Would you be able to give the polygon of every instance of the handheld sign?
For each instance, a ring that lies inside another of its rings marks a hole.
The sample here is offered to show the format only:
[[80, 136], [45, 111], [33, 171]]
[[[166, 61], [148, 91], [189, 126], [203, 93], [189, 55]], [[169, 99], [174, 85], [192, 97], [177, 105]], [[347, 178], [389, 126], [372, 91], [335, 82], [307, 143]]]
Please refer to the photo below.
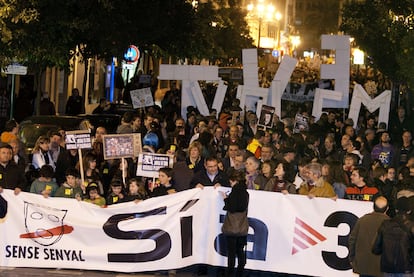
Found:
[[78, 130], [76, 131], [67, 131], [65, 141], [66, 145], [66, 149], [70, 150], [71, 149], [88, 149], [92, 148], [91, 137], [91, 135], [89, 131], [82, 130]]
[[142, 152], [141, 134], [137, 133], [133, 133], [129, 134], [105, 135], [104, 134], [103, 139], [104, 160], [111, 159], [126, 158], [133, 157], [137, 157], [140, 152]]
[[273, 122], [275, 111], [275, 107], [268, 106], [266, 105], [262, 105], [261, 109], [260, 114], [258, 125], [263, 127], [265, 129], [270, 128], [273, 126]]
[[303, 131], [308, 131], [309, 129], [309, 117], [301, 114], [296, 114], [295, 117], [295, 121], [293, 129], [293, 133], [299, 133]]
[[[91, 137], [91, 135], [89, 131], [85, 130], [78, 130], [74, 131], [67, 131], [66, 134], [65, 141], [66, 149], [70, 150], [71, 149], [78, 149], [79, 161], [83, 160], [82, 153], [81, 149], [88, 149], [92, 148]], [[79, 165], [80, 165], [81, 183], [82, 184], [84, 184], [84, 173], [83, 162], [80, 162]]]
[[139, 108], [143, 108], [149, 106], [153, 106], [154, 104], [153, 96], [152, 95], [151, 90], [148, 86], [147, 88], [139, 89], [130, 91], [131, 98], [133, 107], [134, 109]]
[[149, 177], [154, 178], [158, 178], [158, 173], [159, 169], [164, 167], [168, 167], [172, 168], [173, 166], [173, 156], [171, 155], [160, 154], [148, 153], [141, 153], [143, 154], [139, 154], [138, 158], [137, 171], [136, 175], [139, 176]]

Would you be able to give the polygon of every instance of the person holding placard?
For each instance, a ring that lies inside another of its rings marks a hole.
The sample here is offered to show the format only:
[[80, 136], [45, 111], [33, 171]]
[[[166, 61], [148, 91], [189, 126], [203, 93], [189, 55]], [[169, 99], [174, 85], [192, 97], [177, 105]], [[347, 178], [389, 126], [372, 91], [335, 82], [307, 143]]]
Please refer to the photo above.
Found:
[[166, 195], [171, 194], [176, 192], [171, 182], [173, 174], [173, 169], [168, 167], [164, 167], [159, 169], [159, 175], [158, 180], [159, 178], [159, 183], [157, 186], [153, 186], [150, 191], [149, 195], [151, 196], [149, 197], [154, 197]]

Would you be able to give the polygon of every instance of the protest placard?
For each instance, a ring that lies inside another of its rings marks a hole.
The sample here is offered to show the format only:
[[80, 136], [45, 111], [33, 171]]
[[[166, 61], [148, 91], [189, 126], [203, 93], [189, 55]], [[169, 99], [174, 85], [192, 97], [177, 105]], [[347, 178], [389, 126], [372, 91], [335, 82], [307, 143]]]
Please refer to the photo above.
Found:
[[66, 142], [66, 149], [70, 150], [71, 149], [88, 149], [92, 148], [91, 137], [91, 135], [89, 131], [85, 130], [77, 130], [75, 131], [66, 131], [65, 144]]
[[154, 102], [150, 87], [146, 87], [148, 88], [144, 88], [130, 91], [131, 98], [133, 107], [134, 109], [147, 107], [148, 106], [153, 106]]
[[309, 129], [309, 117], [301, 114], [296, 114], [295, 119], [293, 130], [294, 133], [299, 133], [302, 131], [308, 131]]
[[137, 133], [132, 133], [130, 134], [104, 135], [103, 139], [104, 159], [113, 159], [122, 158], [137, 157], [142, 151], [141, 134]]
[[258, 123], [258, 125], [263, 127], [266, 128], [270, 128], [273, 126], [273, 122], [275, 110], [275, 107], [270, 106], [266, 105], [262, 105], [261, 108], [260, 115]]
[[173, 164], [173, 156], [169, 155], [162, 154], [148, 153], [143, 153], [138, 155], [137, 173], [135, 174], [138, 176], [157, 178], [159, 169], [164, 167], [168, 167], [172, 168]]

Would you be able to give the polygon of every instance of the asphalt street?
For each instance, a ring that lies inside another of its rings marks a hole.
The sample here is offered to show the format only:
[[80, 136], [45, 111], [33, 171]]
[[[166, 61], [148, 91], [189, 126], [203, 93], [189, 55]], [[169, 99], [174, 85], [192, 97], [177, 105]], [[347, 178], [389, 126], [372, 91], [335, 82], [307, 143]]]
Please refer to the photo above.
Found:
[[[70, 269], [55, 269], [33, 268], [0, 267], [0, 277], [53, 277], [74, 277], [78, 276], [83, 277], [145, 277], [158, 276], [162, 277], [173, 276], [168, 274], [168, 272], [156, 272], [134, 273], [125, 273], [101, 271], [80, 270]], [[246, 271], [245, 276], [252, 277], [268, 277], [297, 276], [295, 275], [281, 274], [265, 272], [256, 272]], [[176, 275], [178, 277], [182, 277], [197, 276], [197, 266], [193, 266], [183, 269], [177, 270]], [[216, 276], [223, 276], [217, 274], [217, 268], [209, 267], [208, 271], [208, 275], [202, 275], [207, 277]]]
[[[98, 271], [80, 270], [68, 269], [53, 269], [31, 268], [20, 268], [4, 267], [0, 267], [0, 277], [33, 277], [42, 276], [47, 277], [51, 276], [68, 277], [74, 277], [78, 276], [85, 277], [140, 277], [163, 276], [168, 276], [167, 273], [125, 273], [114, 272]], [[193, 276], [193, 273], [187, 270], [185, 271], [178, 271], [176, 276]]]

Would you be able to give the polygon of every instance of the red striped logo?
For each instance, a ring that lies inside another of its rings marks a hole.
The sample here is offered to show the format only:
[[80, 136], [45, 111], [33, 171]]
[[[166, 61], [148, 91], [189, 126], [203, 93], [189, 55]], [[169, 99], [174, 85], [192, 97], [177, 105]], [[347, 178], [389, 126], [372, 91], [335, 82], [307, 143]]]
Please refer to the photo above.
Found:
[[293, 239], [292, 254], [293, 255], [299, 252], [300, 250], [304, 250], [321, 242], [326, 240], [326, 237], [325, 237], [313, 228], [299, 218], [296, 218], [295, 222], [294, 237]]

